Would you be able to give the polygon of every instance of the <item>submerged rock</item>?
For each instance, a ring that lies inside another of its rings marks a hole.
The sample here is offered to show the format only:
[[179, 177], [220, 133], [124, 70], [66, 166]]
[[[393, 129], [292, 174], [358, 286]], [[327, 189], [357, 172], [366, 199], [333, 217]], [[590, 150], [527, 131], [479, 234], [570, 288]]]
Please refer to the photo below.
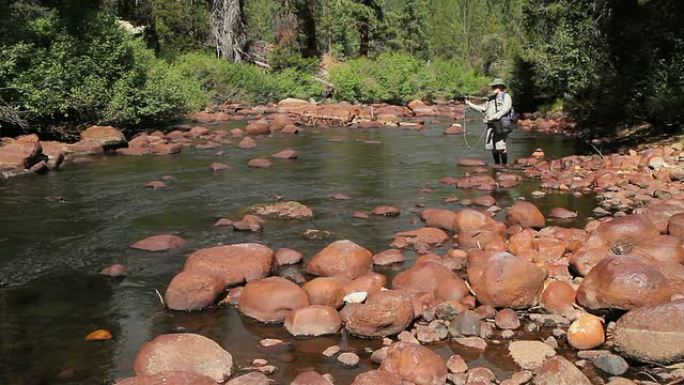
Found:
[[543, 342], [537, 341], [514, 341], [509, 344], [509, 353], [513, 358], [514, 361], [523, 369], [531, 370], [540, 368], [544, 363], [547, 358], [555, 356], [556, 354], [555, 350]]
[[216, 382], [224, 382], [232, 374], [233, 362], [231, 354], [223, 349], [215, 342], [205, 337], [196, 334], [180, 333], [178, 334], [165, 334], [157, 337], [143, 346], [135, 359], [134, 368], [136, 375], [140, 376], [157, 374], [170, 371], [189, 371], [212, 378]]
[[162, 234], [148, 237], [129, 246], [135, 249], [157, 252], [183, 247], [187, 244], [186, 240], [178, 236], [169, 234]]
[[293, 310], [286, 318], [284, 325], [288, 332], [295, 336], [317, 336], [337, 333], [341, 327], [342, 321], [338, 312], [334, 308], [327, 306], [312, 305]]
[[293, 201], [286, 201], [284, 202], [280, 202], [269, 204], [263, 204], [255, 206], [253, 210], [256, 214], [277, 219], [312, 219], [314, 214], [310, 208], [299, 202]]

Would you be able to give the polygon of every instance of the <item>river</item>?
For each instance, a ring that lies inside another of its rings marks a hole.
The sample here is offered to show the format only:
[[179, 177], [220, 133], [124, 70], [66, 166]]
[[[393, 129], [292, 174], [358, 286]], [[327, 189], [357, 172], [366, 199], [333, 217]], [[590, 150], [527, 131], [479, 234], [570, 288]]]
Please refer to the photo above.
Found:
[[[233, 354], [237, 366], [248, 366], [252, 359], [264, 357], [280, 369], [271, 377], [279, 383], [288, 383], [302, 368], [314, 368], [322, 373], [332, 373], [338, 384], [349, 384], [355, 375], [372, 367], [366, 347], [377, 348], [382, 342], [341, 335], [311, 339], [294, 339], [281, 326], [263, 325], [241, 317], [233, 307], [220, 307], [191, 314], [164, 310], [154, 290], [162, 293], [191, 250], [220, 244], [262, 242], [275, 250], [281, 247], [297, 248], [309, 257], [335, 239], [349, 239], [375, 252], [387, 249], [394, 233], [419, 227], [416, 204], [457, 209], [462, 206], [442, 202], [446, 196], [470, 198], [485, 194], [439, 184], [441, 177], [464, 175], [456, 165], [456, 157], [467, 156], [490, 160], [481, 143], [482, 124], [471, 122], [468, 140], [473, 149], [465, 147], [463, 136], [443, 136], [442, 131], [447, 124], [436, 120], [420, 132], [391, 128], [364, 130], [339, 128], [306, 130], [301, 135], [257, 138], [258, 148], [246, 151], [230, 145], [210, 150], [186, 148], [181, 155], [130, 157], [108, 155], [93, 157], [91, 162], [69, 165], [58, 172], [0, 181], [0, 384], [107, 384], [132, 374], [133, 359], [143, 343], [160, 334], [181, 331], [200, 333], [213, 339]], [[229, 227], [213, 227], [220, 217], [238, 218], [249, 205], [274, 201], [276, 196], [304, 203], [316, 212], [311, 222], [267, 220], [262, 233], [233, 232]], [[581, 143], [566, 137], [514, 132], [510, 140], [511, 158], [527, 156], [536, 148], [542, 148], [552, 159], [587, 151]], [[442, 343], [433, 347], [446, 358], [455, 351], [463, 355], [471, 366], [486, 366], [502, 377], [515, 368], [511, 360], [496, 346], [482, 354], [462, 350], [454, 344]], [[161, 253], [150, 253], [127, 248], [132, 242], [160, 233], [175, 233], [190, 241], [185, 248]], [[580, 212], [579, 219], [591, 215], [593, 196], [576, 198], [569, 194], [551, 194], [533, 201], [546, 213], [556, 205]], [[344, 369], [332, 358], [322, 357], [322, 350], [335, 343], [362, 356], [359, 368]], [[287, 147], [299, 152], [299, 160], [275, 160], [271, 169], [249, 169], [246, 162], [254, 156], [266, 157]], [[400, 207], [403, 213], [397, 218], [353, 219], [352, 212], [386, 204]], [[529, 180], [515, 188], [492, 193], [503, 208], [538, 187]], [[97, 275], [100, 268], [119, 262], [129, 267], [131, 273], [122, 280]], [[113, 340], [86, 343], [85, 334], [100, 328], [112, 330]], [[306, 240], [299, 233], [308, 229], [331, 230], [333, 237], [325, 240]], [[267, 351], [258, 347], [258, 340], [268, 337], [289, 341], [283, 348]], [[170, 175], [166, 189], [145, 189], [144, 183]], [[223, 172], [209, 171], [210, 162], [228, 163], [233, 169]], [[329, 198], [334, 192], [346, 193], [353, 199], [339, 202]], [[398, 268], [375, 268], [391, 277]], [[234, 122], [212, 128], [234, 128], [245, 122]], [[433, 192], [419, 192], [428, 186]]]

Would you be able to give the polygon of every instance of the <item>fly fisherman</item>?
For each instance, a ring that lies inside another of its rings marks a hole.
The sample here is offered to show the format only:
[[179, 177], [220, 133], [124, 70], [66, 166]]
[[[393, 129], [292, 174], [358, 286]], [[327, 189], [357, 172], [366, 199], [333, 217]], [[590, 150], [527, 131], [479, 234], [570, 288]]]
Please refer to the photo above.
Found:
[[488, 96], [487, 101], [484, 105], [477, 105], [472, 103], [466, 98], [465, 102], [467, 107], [478, 111], [484, 114], [484, 120], [487, 126], [486, 130], [485, 150], [491, 150], [496, 165], [506, 165], [508, 161], [506, 142], [508, 134], [512, 131], [513, 117], [512, 99], [509, 94], [505, 92], [506, 85], [501, 78], [495, 78], [490, 85], [492, 89], [492, 93]]

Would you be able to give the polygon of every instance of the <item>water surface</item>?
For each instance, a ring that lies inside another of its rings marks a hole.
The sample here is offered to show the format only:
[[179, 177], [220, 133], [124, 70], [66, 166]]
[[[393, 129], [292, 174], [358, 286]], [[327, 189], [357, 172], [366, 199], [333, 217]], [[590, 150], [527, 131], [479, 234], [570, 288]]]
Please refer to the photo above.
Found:
[[[416, 204], [457, 209], [462, 206], [442, 203], [446, 196], [472, 198], [486, 193], [439, 185], [441, 177], [464, 175], [455, 165], [456, 158], [466, 155], [491, 161], [481, 142], [482, 125], [471, 121], [467, 149], [462, 136], [443, 136], [442, 131], [447, 124], [436, 121], [420, 132], [392, 128], [367, 130], [349, 129], [309, 129], [297, 136], [257, 138], [258, 148], [245, 151], [229, 145], [209, 150], [186, 148], [180, 156], [98, 156], [88, 163], [69, 165], [58, 172], [0, 181], [0, 384], [108, 384], [132, 374], [133, 359], [142, 344], [159, 334], [182, 331], [199, 333], [213, 339], [233, 354], [237, 366], [248, 366], [252, 359], [264, 357], [280, 369], [272, 377], [279, 383], [288, 383], [301, 369], [310, 368], [333, 374], [338, 384], [349, 384], [355, 375], [373, 367], [364, 348], [378, 348], [382, 342], [341, 335], [312, 339], [293, 339], [281, 326], [263, 325], [241, 317], [233, 308], [223, 307], [192, 313], [165, 311], [155, 291], [163, 292], [175, 273], [180, 270], [188, 253], [198, 248], [230, 243], [261, 242], [273, 248], [288, 247], [301, 250], [308, 258], [335, 239], [350, 239], [375, 252], [387, 249], [394, 233], [419, 227]], [[220, 217], [237, 218], [248, 205], [275, 201], [276, 197], [303, 202], [316, 212], [313, 221], [268, 221], [262, 233], [243, 233], [212, 225]], [[510, 139], [511, 158], [527, 156], [537, 147], [553, 158], [585, 152], [583, 145], [565, 137], [515, 132]], [[505, 347], [494, 347], [481, 354], [463, 350], [453, 342], [433, 346], [445, 358], [457, 351], [475, 366], [488, 366], [502, 378], [516, 368], [505, 356]], [[175, 233], [190, 241], [184, 249], [152, 254], [127, 248], [128, 244], [158, 233]], [[558, 205], [580, 212], [580, 219], [591, 214], [593, 197], [576, 198], [567, 194], [551, 194], [533, 201], [546, 212]], [[334, 343], [363, 356], [360, 367], [347, 370], [319, 353]], [[266, 157], [288, 147], [300, 152], [298, 161], [274, 160], [272, 169], [249, 169], [246, 162], [253, 157]], [[353, 210], [369, 210], [382, 203], [402, 208], [402, 214], [395, 218], [352, 219]], [[526, 182], [516, 188], [492, 193], [503, 208], [537, 188], [536, 183]], [[113, 262], [128, 265], [131, 274], [123, 279], [109, 279], [96, 273]], [[113, 331], [113, 341], [85, 342], [83, 336], [100, 327]], [[306, 229], [328, 230], [334, 235], [328, 240], [306, 240], [299, 235]], [[281, 338], [289, 344], [272, 351], [257, 347], [260, 338]], [[142, 188], [145, 182], [171, 176], [167, 189], [154, 190]], [[207, 166], [214, 161], [230, 164], [230, 171], [213, 173]], [[333, 201], [329, 197], [338, 191], [353, 197], [348, 201]], [[392, 276], [396, 268], [376, 270]], [[433, 192], [418, 192], [428, 186]]]

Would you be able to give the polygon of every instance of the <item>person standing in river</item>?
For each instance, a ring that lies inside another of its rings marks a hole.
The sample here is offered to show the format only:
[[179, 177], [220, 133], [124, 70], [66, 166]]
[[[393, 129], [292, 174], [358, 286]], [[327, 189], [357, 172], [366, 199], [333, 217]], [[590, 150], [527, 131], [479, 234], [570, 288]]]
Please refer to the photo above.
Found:
[[471, 103], [467, 98], [465, 102], [467, 107], [478, 111], [484, 114], [484, 118], [486, 125], [485, 149], [492, 151], [493, 158], [496, 165], [506, 165], [508, 161], [507, 147], [506, 142], [508, 134], [512, 131], [513, 118], [512, 97], [505, 91], [506, 87], [502, 79], [496, 77], [490, 84], [492, 91], [484, 105], [478, 105]]

